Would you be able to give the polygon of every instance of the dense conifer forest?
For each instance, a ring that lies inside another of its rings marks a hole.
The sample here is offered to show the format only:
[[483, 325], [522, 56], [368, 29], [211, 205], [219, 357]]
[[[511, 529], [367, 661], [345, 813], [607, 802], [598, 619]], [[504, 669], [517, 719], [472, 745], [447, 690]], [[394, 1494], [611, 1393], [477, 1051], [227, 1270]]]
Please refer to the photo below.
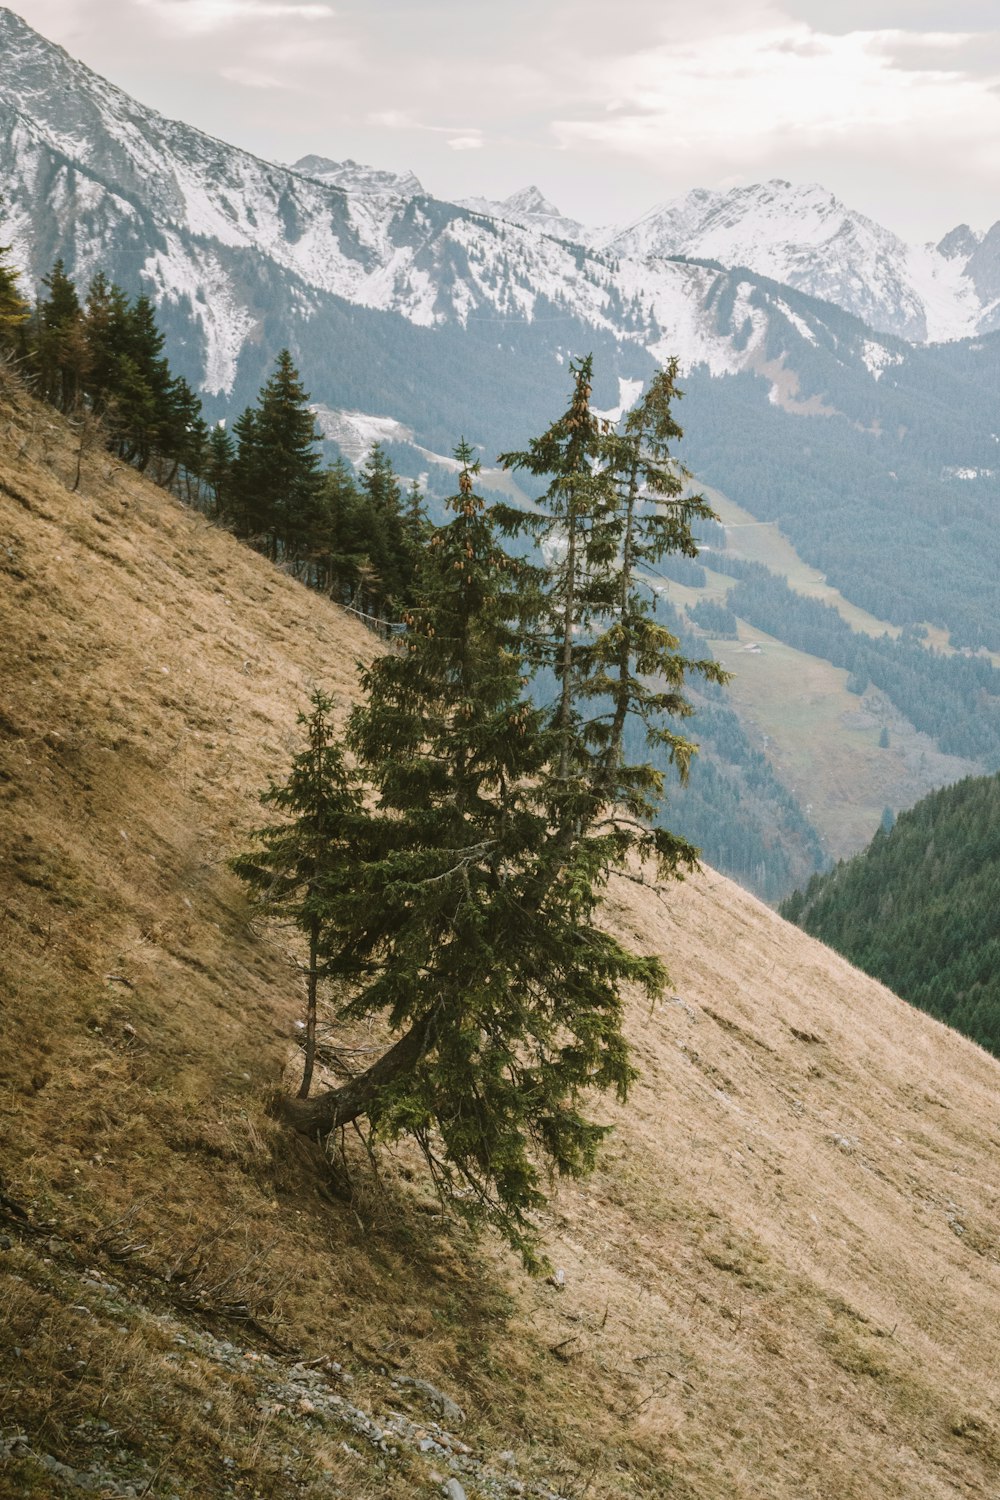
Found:
[[868, 849], [826, 874], [817, 876], [782, 904], [782, 914], [833, 947], [904, 998], [961, 1031], [1000, 1057], [1000, 776], [968, 779], [932, 794], [877, 832]]

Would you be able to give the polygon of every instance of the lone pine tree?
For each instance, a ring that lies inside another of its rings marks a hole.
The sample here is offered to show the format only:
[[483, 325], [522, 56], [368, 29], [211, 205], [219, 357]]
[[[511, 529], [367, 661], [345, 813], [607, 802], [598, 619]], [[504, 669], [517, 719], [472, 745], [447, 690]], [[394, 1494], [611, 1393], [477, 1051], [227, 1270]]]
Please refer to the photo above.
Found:
[[[376, 1140], [410, 1136], [420, 1144], [434, 1179], [460, 1211], [492, 1222], [533, 1262], [533, 1211], [543, 1203], [542, 1168], [577, 1176], [589, 1170], [606, 1129], [586, 1117], [589, 1092], [612, 1089], [623, 1100], [635, 1075], [623, 1029], [622, 988], [631, 983], [656, 996], [668, 978], [659, 960], [629, 951], [596, 924], [606, 880], [638, 855], [656, 856], [662, 875], [677, 875], [697, 862], [694, 847], [644, 822], [660, 788], [663, 772], [626, 761], [619, 721], [636, 714], [684, 767], [694, 747], [655, 723], [658, 716], [688, 712], [679, 687], [688, 670], [718, 677], [717, 664], [687, 661], [641, 603], [640, 564], [668, 545], [693, 550], [688, 520], [708, 510], [700, 499], [682, 503], [665, 452], [672, 385], [661, 385], [639, 425], [614, 440], [589, 409], [590, 363], [576, 364], [570, 411], [528, 449], [532, 471], [552, 476], [541, 526], [575, 528], [575, 540], [554, 569], [513, 559], [500, 544], [497, 526], [518, 529], [509, 511], [489, 512], [474, 488], [478, 467], [464, 442], [451, 519], [422, 546], [405, 641], [362, 673], [365, 702], [351, 716], [346, 742], [369, 795], [352, 822], [352, 880], [335, 887], [322, 913], [318, 943], [325, 971], [347, 995], [341, 1017], [383, 1021], [394, 1040], [367, 1071], [310, 1099], [287, 1100], [287, 1116], [300, 1131], [321, 1136], [365, 1116]], [[676, 504], [663, 519], [653, 504], [640, 516], [641, 484]], [[555, 673], [555, 702], [539, 701]]]

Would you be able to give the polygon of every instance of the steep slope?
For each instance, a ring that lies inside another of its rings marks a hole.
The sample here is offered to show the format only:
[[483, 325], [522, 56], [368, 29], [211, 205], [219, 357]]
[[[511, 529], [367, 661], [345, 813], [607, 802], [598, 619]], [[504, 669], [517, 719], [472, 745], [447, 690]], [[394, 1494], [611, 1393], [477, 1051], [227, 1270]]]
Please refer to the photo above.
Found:
[[917, 1005], [948, 1022], [1000, 1057], [1000, 928], [997, 921], [1000, 890], [1000, 780], [996, 776], [967, 779], [933, 793], [902, 814], [890, 830], [879, 832], [867, 849], [788, 899], [783, 908], [785, 914]]
[[891, 231], [850, 208], [818, 184], [800, 185], [778, 179], [717, 192], [699, 189], [655, 209], [600, 242], [624, 255], [645, 258], [682, 255], [716, 260], [729, 267], [743, 266], [843, 308], [877, 330], [919, 342], [954, 339], [997, 329], [1000, 315], [996, 269], [996, 232], [981, 238], [963, 225], [936, 245], [908, 245]]
[[[348, 618], [103, 456], [87, 455], [80, 492], [74, 494], [75, 437], [25, 398], [4, 391], [0, 438], [2, 719], [0, 753], [3, 1003], [0, 1007], [2, 1275], [0, 1493], [36, 1498], [78, 1493], [84, 1481], [106, 1495], [440, 1496], [446, 1478], [475, 1500], [519, 1494], [801, 1500], [802, 1495], [933, 1500], [993, 1492], [1000, 1459], [996, 1411], [1000, 1285], [996, 1061], [900, 1001], [711, 871], [659, 897], [623, 881], [609, 893], [608, 922], [630, 940], [668, 957], [676, 993], [653, 1011], [637, 1002], [628, 1022], [643, 1075], [593, 1179], [557, 1190], [544, 1227], [559, 1286], [528, 1283], [495, 1245], [475, 1245], [441, 1216], [404, 1151], [372, 1179], [361, 1143], [346, 1142], [351, 1178], [266, 1116], [266, 1091], [295, 1066], [296, 979], [285, 933], [255, 931], [224, 861], [259, 816], [254, 791], [288, 762], [298, 711], [313, 681], [350, 703], [354, 660], [373, 647]], [[335, 1039], [366, 1050], [369, 1035]]]

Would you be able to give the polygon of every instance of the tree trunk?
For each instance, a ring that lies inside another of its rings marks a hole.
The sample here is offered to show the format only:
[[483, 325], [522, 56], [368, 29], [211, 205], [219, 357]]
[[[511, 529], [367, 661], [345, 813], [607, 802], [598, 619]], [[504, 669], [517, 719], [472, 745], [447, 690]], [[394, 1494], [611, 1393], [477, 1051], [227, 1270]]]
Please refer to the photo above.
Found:
[[310, 933], [309, 964], [307, 984], [307, 1015], [304, 1054], [304, 1064], [303, 1077], [298, 1096], [303, 1101], [309, 1094], [314, 1068], [316, 1041], [318, 971], [319, 922], [314, 916]]
[[383, 1088], [415, 1065], [431, 1046], [434, 1038], [435, 1018], [431, 1016], [417, 1023], [369, 1068], [337, 1089], [329, 1090], [311, 1099], [283, 1098], [280, 1106], [283, 1117], [300, 1133], [314, 1137], [328, 1135], [334, 1130], [370, 1112]]

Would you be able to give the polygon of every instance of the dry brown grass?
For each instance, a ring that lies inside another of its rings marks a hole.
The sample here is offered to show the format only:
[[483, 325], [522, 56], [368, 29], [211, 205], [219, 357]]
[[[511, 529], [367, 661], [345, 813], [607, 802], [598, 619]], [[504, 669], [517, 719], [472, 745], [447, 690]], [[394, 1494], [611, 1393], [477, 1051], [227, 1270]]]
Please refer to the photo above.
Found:
[[[996, 1061], [895, 998], [712, 872], [658, 897], [624, 882], [609, 894], [609, 922], [635, 943], [667, 955], [677, 998], [630, 1015], [642, 1078], [593, 1179], [558, 1190], [545, 1227], [549, 1255], [565, 1272], [565, 1289], [526, 1282], [497, 1246], [475, 1245], [439, 1215], [404, 1152], [375, 1184], [356, 1150], [347, 1194], [312, 1150], [268, 1119], [265, 1099], [294, 1059], [297, 979], [281, 934], [256, 933], [225, 862], [257, 819], [256, 790], [288, 763], [296, 713], [316, 683], [347, 707], [371, 640], [348, 618], [109, 460], [88, 454], [80, 494], [69, 494], [75, 458], [64, 428], [38, 408], [8, 392], [0, 419], [0, 1040], [0, 1170], [7, 1193], [53, 1229], [15, 1238], [4, 1262], [0, 1411], [58, 1457], [80, 1463], [87, 1422], [109, 1419], [155, 1478], [149, 1494], [254, 1494], [433, 1495], [440, 1489], [423, 1459], [386, 1466], [286, 1417], [263, 1418], [249, 1380], [221, 1380], [211, 1363], [167, 1359], [178, 1317], [253, 1346], [255, 1326], [232, 1321], [237, 1307], [306, 1358], [328, 1353], [356, 1374], [355, 1398], [375, 1410], [400, 1402], [380, 1371], [404, 1370], [439, 1383], [469, 1410], [466, 1441], [485, 1452], [513, 1448], [521, 1470], [580, 1500], [662, 1496], [772, 1500], [993, 1496], [999, 1492], [1000, 1238]], [[121, 1313], [83, 1314], [92, 1270], [121, 1283]], [[32, 1494], [33, 1477], [14, 1460], [0, 1466], [0, 1493]]]

